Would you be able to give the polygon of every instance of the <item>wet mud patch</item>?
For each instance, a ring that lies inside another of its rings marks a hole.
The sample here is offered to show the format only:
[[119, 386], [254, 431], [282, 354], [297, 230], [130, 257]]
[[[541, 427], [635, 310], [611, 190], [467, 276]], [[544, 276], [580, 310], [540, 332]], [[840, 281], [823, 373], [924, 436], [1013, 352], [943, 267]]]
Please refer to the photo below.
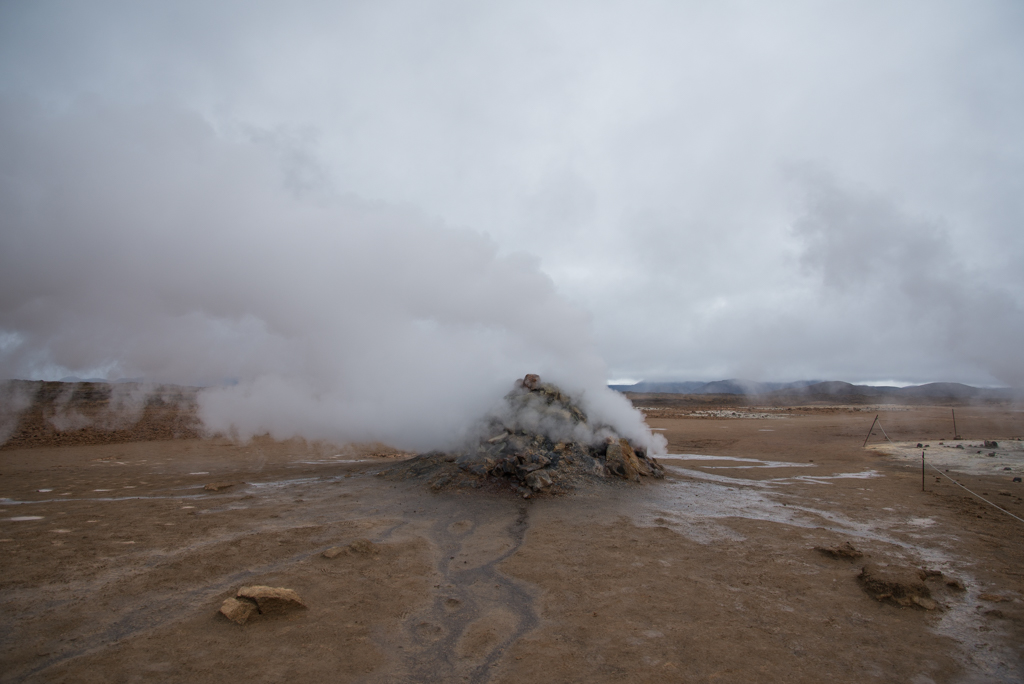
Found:
[[[463, 488], [432, 490], [417, 483], [372, 477], [382, 461], [351, 463], [281, 444], [233, 445], [209, 441], [148, 443], [5, 452], [0, 508], [4, 516], [37, 515], [39, 520], [0, 523], [6, 562], [0, 580], [0, 681], [144, 681], [301, 680], [353, 682], [480, 681], [816, 682], [820, 681], [1019, 682], [1024, 600], [1018, 531], [941, 491], [921, 492], [919, 473], [860, 449], [868, 422], [831, 413], [782, 421], [658, 419], [671, 444], [731, 437], [709, 460], [675, 460], [664, 481], [641, 488], [623, 480], [559, 497], [484, 496]], [[856, 577], [868, 562], [943, 572], [923, 580], [940, 609], [932, 611], [871, 598]], [[251, 583], [293, 588], [310, 608], [238, 626], [217, 613], [224, 599]], [[815, 550], [849, 543], [866, 555], [860, 559], [831, 558]], [[927, 410], [900, 413], [909, 430], [930, 425]], [[376, 555], [348, 552], [358, 538], [380, 548]], [[218, 493], [201, 491], [210, 482], [247, 483]], [[322, 554], [332, 547], [346, 550], [331, 559]]]
[[[895, 679], [926, 674], [937, 681], [958, 666], [952, 657], [934, 658], [928, 645], [935, 639], [923, 610], [913, 623], [896, 614], [879, 613], [876, 602], [860, 592], [851, 568], [831, 566], [811, 553], [790, 554], [792, 539], [769, 539], [747, 527], [744, 542], [721, 540], [712, 547], [699, 544], [666, 527], [636, 527], [628, 517], [597, 523], [587, 539], [574, 540], [556, 525], [538, 518], [521, 552], [503, 564], [507, 572], [541, 587], [539, 628], [510, 649], [512, 660], [499, 669], [495, 681], [510, 682], [549, 677], [554, 673], [584, 681], [624, 679], [661, 682], [725, 680], [730, 681], [820, 681], [822, 676], [844, 681], [877, 676], [879, 669]], [[857, 649], [835, 649], [836, 639], [857, 644]], [[900, 643], [894, 647], [883, 635], [900, 633]], [[743, 649], [736, 648], [736, 638], [742, 633]]]

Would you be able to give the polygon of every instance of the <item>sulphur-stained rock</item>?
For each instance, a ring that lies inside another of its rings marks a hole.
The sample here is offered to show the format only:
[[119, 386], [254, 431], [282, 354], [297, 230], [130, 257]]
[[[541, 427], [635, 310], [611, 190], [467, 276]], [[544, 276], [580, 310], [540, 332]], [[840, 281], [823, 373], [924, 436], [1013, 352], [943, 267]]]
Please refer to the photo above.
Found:
[[253, 601], [261, 615], [276, 614], [282, 613], [305, 606], [295, 591], [285, 588], [278, 588], [260, 585], [240, 587], [236, 595], [237, 599]]
[[517, 466], [516, 465], [515, 474], [525, 483], [532, 472], [542, 469], [544, 465], [533, 463], [525, 463]]
[[930, 611], [938, 609], [938, 604], [933, 600], [929, 598], [918, 596], [911, 596], [910, 601], [917, 606]]
[[614, 473], [618, 474], [624, 471], [624, 461], [621, 446], [616, 443], [614, 444], [609, 444], [606, 448], [604, 456], [604, 460], [607, 467]]
[[1008, 599], [1000, 595], [993, 594], [989, 593], [983, 593], [979, 594], [978, 598], [985, 601], [994, 602], [1000, 602], [1008, 600]]
[[227, 599], [223, 602], [219, 612], [228, 619], [240, 625], [245, 623], [253, 614], [258, 613], [257, 606], [253, 601], [231, 597]]
[[641, 475], [650, 476], [650, 470], [642, 464], [636, 453], [628, 441], [620, 438], [619, 443], [622, 448], [624, 458], [625, 458], [636, 472]]
[[554, 483], [549, 472], [545, 470], [536, 470], [527, 474], [525, 478], [525, 484], [535, 491], [546, 489]]
[[925, 583], [926, 573], [920, 569], [889, 565], [884, 567], [870, 562], [863, 567], [858, 579], [863, 589], [876, 600], [893, 603], [905, 607], [916, 606], [930, 610], [936, 607], [931, 600], [930, 591]]
[[[613, 474], [628, 480], [639, 481], [639, 470], [634, 466], [635, 456], [630, 448], [628, 455], [621, 443], [617, 443], [609, 444], [606, 452], [605, 461], [607, 467]], [[632, 459], [628, 458], [632, 455]]]
[[652, 477], [656, 479], [661, 479], [665, 477], [665, 470], [657, 461], [650, 457], [645, 457], [645, 461], [651, 472]]

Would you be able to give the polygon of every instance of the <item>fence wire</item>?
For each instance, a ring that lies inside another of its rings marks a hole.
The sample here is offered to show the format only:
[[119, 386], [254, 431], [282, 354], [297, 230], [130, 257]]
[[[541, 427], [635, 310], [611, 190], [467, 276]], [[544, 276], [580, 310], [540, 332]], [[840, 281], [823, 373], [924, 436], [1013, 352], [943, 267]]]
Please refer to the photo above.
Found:
[[1024, 522], [1024, 518], [1019, 517], [1001, 507], [969, 489], [929, 463], [925, 464], [939, 474], [974, 496], [997, 509], [1021, 522]]

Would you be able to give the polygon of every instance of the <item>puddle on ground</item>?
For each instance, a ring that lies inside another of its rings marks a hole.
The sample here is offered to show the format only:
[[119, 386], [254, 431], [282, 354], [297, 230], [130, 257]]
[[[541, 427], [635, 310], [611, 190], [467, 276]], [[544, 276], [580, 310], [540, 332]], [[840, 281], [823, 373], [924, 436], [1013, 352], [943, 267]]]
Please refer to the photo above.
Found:
[[310, 477], [305, 478], [300, 478], [280, 480], [265, 482], [251, 482], [245, 483], [247, 486], [259, 489], [262, 488], [278, 488], [302, 484], [306, 484], [318, 482], [329, 482], [332, 478]]
[[[706, 471], [723, 468], [719, 466], [705, 466], [701, 470], [665, 463], [665, 469], [672, 473], [687, 478], [673, 481], [670, 511], [693, 519], [738, 517], [776, 522], [804, 527], [822, 527], [822, 521], [834, 523], [840, 527], [831, 529], [847, 533], [855, 531], [861, 536], [870, 536], [878, 526], [887, 527], [896, 524], [896, 518], [869, 524], [857, 522], [835, 513], [787, 503], [780, 498], [790, 498], [786, 488], [797, 483], [805, 483], [830, 485], [829, 480], [850, 479], [868, 479], [882, 476], [873, 469], [863, 471], [834, 473], [830, 475], [795, 475], [754, 480]], [[779, 468], [786, 467], [816, 467], [816, 464], [773, 461], [751, 458], [683, 454], [659, 458], [659, 460], [718, 461], [742, 462], [749, 465], [725, 467], [731, 469]]]
[[821, 484], [831, 484], [826, 480], [843, 479], [869, 479], [883, 476], [875, 470], [868, 470], [866, 471], [851, 473], [843, 473], [827, 476], [821, 476], [803, 475], [790, 478], [784, 478], [782, 479], [796, 480]]
[[[186, 499], [209, 498], [210, 494], [187, 495], [189, 494], [165, 495], [139, 495], [120, 497], [100, 497], [78, 498], [56, 499], [24, 500], [0, 499], [0, 505], [25, 505], [55, 503], [84, 502], [92, 503], [95, 502], [112, 502], [127, 501], [150, 500], [165, 500], [169, 499], [176, 500]], [[98, 490], [101, 491], [112, 491], [110, 490]], [[65, 496], [64, 493], [59, 496]]]
[[296, 461], [293, 463], [311, 465], [326, 464], [349, 463], [361, 463], [370, 461], [375, 459], [342, 459], [335, 457], [336, 458], [317, 460], [308, 460]]
[[710, 469], [736, 469], [759, 468], [800, 467], [817, 467], [812, 463], [802, 463], [775, 461], [770, 461], [752, 458], [717, 456], [692, 454], [670, 454], [656, 457], [660, 460], [709, 461], [726, 461], [750, 464], [750, 465], [710, 466], [701, 466]]

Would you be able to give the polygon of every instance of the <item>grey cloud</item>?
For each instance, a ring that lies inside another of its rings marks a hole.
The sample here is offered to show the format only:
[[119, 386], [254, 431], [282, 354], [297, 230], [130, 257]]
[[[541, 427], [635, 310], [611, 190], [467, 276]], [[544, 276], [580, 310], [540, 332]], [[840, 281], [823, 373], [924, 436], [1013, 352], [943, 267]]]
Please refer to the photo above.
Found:
[[[266, 215], [245, 189], [274, 183], [309, 213], [332, 193], [362, 198], [361, 211], [376, 202], [413, 216], [414, 233], [433, 221], [490, 235], [494, 259], [528, 252], [557, 295], [591, 316], [595, 349], [614, 377], [708, 380], [739, 375], [768, 380], [811, 378], [1018, 382], [1003, 340], [1016, 334], [1024, 293], [1024, 142], [1024, 40], [1024, 12], [1017, 1], [976, 2], [791, 2], [301, 3], [89, 3], [7, 3], [0, 11], [0, 89], [10, 101], [37, 100], [51, 113], [92, 97], [116, 108], [149, 108], [153, 119], [191, 112], [191, 126], [206, 126], [224, 141], [245, 142], [237, 155], [270, 155], [275, 162], [204, 158], [199, 171], [238, 182], [210, 184], [226, 198], [202, 207], [211, 222], [227, 205]], [[179, 311], [186, 328], [218, 325], [240, 345], [288, 346], [287, 337], [259, 315], [223, 323], [233, 284], [207, 288], [211, 302], [201, 311]], [[106, 132], [112, 159], [150, 143], [138, 122], [125, 121]], [[148, 190], [131, 177], [125, 186], [164, 215], [195, 188]], [[220, 253], [252, 258], [238, 235], [210, 230]], [[35, 192], [35, 150], [11, 173], [25, 193]], [[153, 358], [174, 366], [173, 324], [154, 339]], [[91, 168], [66, 173], [88, 201]], [[811, 168], [834, 180], [828, 189], [793, 168]], [[99, 338], [67, 345], [66, 353], [104, 347]], [[274, 300], [278, 293], [247, 282], [248, 294]], [[51, 314], [41, 300], [33, 310], [41, 327]], [[120, 313], [148, 320], [126, 300]], [[184, 145], [167, 161], [201, 152]], [[115, 259], [80, 246], [91, 259]], [[975, 332], [982, 325], [997, 326], [990, 336]], [[67, 132], [67, 149], [84, 144]], [[285, 253], [277, 268], [295, 267]], [[147, 244], [139, 234], [130, 253]], [[31, 272], [16, 286], [31, 287]]]
[[[928, 217], [915, 216], [893, 200], [867, 190], [848, 188], [818, 171], [793, 175], [792, 182], [800, 198], [793, 220], [778, 239], [786, 241], [790, 254], [770, 255], [764, 260], [731, 260], [725, 251], [709, 262], [684, 261], [685, 277], [645, 279], [650, 290], [631, 293], [644, 304], [629, 320], [645, 320], [646, 348], [638, 350], [636, 330], [628, 325], [602, 331], [604, 339], [635, 355], [624, 358], [644, 375], [659, 377], [747, 377], [777, 379], [821, 377], [823, 367], [836, 376], [859, 380], [890, 378], [926, 382], [935, 378], [1019, 386], [1024, 380], [1024, 363], [1017, 348], [1024, 332], [1024, 293], [1019, 276], [1004, 268], [999, 259], [978, 265], [949, 227]], [[703, 365], [707, 359], [725, 359], [709, 373]], [[762, 280], [751, 284], [751, 270]]]
[[[1024, 360], [1019, 349], [1024, 333], [1024, 309], [1018, 282], [995, 279], [961, 259], [947, 230], [940, 224], [908, 216], [887, 199], [843, 190], [824, 178], [810, 182], [807, 213], [796, 223], [795, 231], [806, 247], [800, 262], [812, 277], [821, 281], [823, 305], [843, 311], [858, 310], [865, 315], [862, 330], [875, 331], [900, 351], [909, 350], [951, 365], [968, 362], [1000, 382], [1019, 387], [1024, 383]], [[850, 333], [861, 339], [857, 325], [847, 324]], [[892, 330], [905, 339], [892, 339]], [[882, 360], [889, 355], [881, 350]]]

